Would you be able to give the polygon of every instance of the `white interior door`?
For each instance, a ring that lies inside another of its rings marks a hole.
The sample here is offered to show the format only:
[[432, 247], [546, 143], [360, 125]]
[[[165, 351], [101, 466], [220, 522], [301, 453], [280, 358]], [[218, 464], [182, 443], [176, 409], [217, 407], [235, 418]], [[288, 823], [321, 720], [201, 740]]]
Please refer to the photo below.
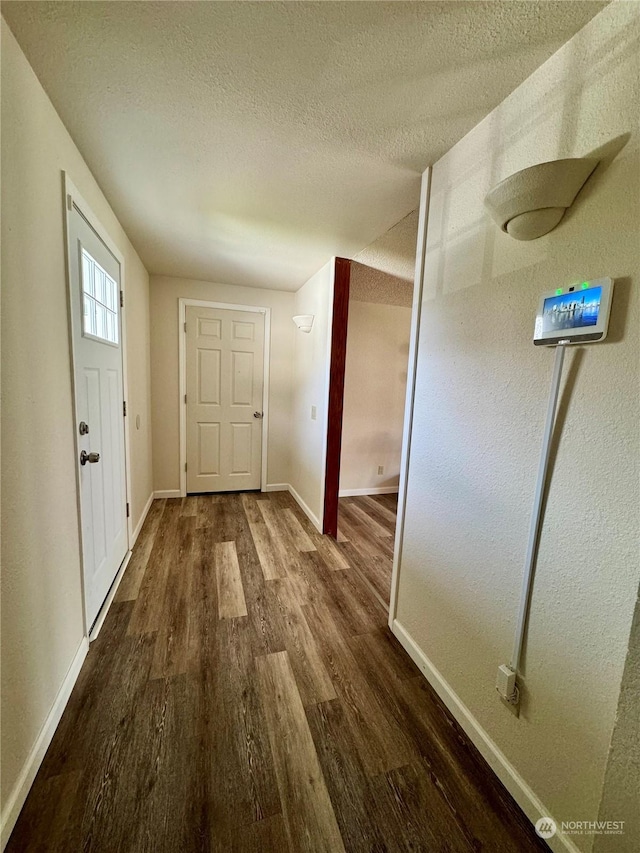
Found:
[[69, 217], [70, 276], [72, 331], [75, 380], [77, 444], [81, 502], [85, 604], [88, 628], [93, 625], [128, 550], [121, 335], [120, 300], [120, 264], [74, 205]]
[[264, 341], [264, 314], [226, 309], [188, 306], [186, 310], [186, 402], [187, 492], [194, 493], [260, 489], [261, 484]]

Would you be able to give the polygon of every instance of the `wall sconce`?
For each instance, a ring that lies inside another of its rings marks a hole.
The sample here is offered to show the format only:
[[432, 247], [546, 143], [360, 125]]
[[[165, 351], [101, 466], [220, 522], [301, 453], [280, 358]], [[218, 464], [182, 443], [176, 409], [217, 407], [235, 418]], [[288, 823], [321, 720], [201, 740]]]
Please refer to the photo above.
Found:
[[503, 180], [486, 195], [485, 204], [491, 216], [503, 231], [518, 240], [532, 240], [547, 234], [557, 226], [600, 160], [591, 158], [569, 158], [538, 164], [520, 171]]
[[304, 315], [297, 315], [292, 318], [299, 330], [305, 333], [309, 333], [311, 331], [313, 324], [315, 315], [311, 314]]

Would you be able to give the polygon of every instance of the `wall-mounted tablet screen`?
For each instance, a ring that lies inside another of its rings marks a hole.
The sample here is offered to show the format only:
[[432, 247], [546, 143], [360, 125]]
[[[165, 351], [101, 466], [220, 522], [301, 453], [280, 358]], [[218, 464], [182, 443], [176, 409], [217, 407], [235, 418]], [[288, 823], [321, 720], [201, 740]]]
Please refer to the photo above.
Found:
[[538, 345], [553, 345], [562, 340], [568, 340], [573, 343], [584, 343], [602, 340], [606, 336], [610, 310], [613, 282], [609, 277], [562, 288], [542, 295], [537, 313], [534, 336], [534, 343]]

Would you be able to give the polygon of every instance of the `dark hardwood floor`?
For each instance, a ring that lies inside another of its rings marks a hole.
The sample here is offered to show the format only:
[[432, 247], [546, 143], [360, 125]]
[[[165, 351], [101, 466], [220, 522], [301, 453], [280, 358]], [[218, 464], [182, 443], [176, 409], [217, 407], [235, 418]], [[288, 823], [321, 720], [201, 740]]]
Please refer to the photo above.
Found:
[[[245, 493], [154, 502], [133, 556], [98, 639], [93, 643], [70, 700], [6, 850], [10, 851], [190, 853], [196, 851], [235, 853], [312, 853], [424, 851], [520, 853], [547, 849], [386, 627], [387, 615], [374, 590], [380, 574], [376, 560], [390, 555], [393, 502], [349, 499], [344, 508], [344, 542], [337, 543], [317, 533], [287, 493]], [[376, 535], [365, 535], [364, 513], [380, 527]], [[364, 580], [373, 561], [373, 580]]]
[[382, 604], [388, 609], [389, 605], [398, 494], [372, 496], [346, 497], [339, 499], [338, 529], [338, 540], [348, 556], [351, 567], [369, 587]]

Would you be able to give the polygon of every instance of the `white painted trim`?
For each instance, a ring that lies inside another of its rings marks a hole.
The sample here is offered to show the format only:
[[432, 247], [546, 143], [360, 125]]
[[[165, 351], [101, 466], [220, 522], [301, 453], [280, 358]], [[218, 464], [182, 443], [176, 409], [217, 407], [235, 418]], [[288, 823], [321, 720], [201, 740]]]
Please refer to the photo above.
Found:
[[262, 426], [261, 490], [264, 491], [267, 483], [268, 469], [269, 422], [270, 392], [270, 369], [271, 347], [271, 308], [265, 308], [264, 347], [263, 359], [264, 359], [263, 369], [264, 373], [263, 380], [263, 402], [262, 409], [263, 413]]
[[393, 625], [396, 615], [406, 508], [412, 426], [414, 405], [423, 285], [427, 240], [428, 215], [431, 181], [431, 166], [423, 173], [421, 186], [416, 259], [413, 295], [407, 379], [398, 498], [397, 519], [390, 595], [389, 616], [389, 627]]
[[307, 516], [317, 530], [322, 534], [322, 524], [320, 520], [311, 510], [294, 488], [289, 483], [288, 490], [303, 511]]
[[132, 550], [140, 533], [154, 499], [154, 493], [151, 492], [137, 524], [133, 532], [133, 533], [130, 545], [130, 550]]
[[[72, 249], [69, 240], [69, 216], [74, 204], [81, 211], [83, 216], [120, 265], [120, 289], [123, 295], [124, 307], [120, 309], [121, 352], [123, 381], [123, 399], [128, 402], [128, 366], [127, 362], [126, 309], [127, 304], [125, 258], [95, 213], [74, 184], [67, 172], [63, 171], [64, 235], [68, 306], [69, 340], [74, 426], [78, 424], [75, 379], [75, 356], [73, 342], [73, 306], [71, 294], [71, 267], [70, 260]], [[79, 455], [78, 432], [74, 428], [74, 441], [76, 465], [76, 498], [78, 518], [78, 527], [84, 634], [88, 639], [90, 627], [86, 614], [86, 600], [84, 578], [80, 474], [77, 461]], [[130, 449], [129, 416], [123, 418], [124, 424], [124, 440], [126, 501], [132, 506], [132, 489], [130, 463], [131, 455]], [[127, 516], [127, 527], [128, 550], [131, 550], [133, 538], [132, 518]]]
[[341, 489], [339, 492], [339, 497], [362, 496], [374, 495], [391, 494], [398, 493], [398, 486], [391, 486], [389, 487], [370, 487], [354, 489]]
[[[263, 380], [261, 486], [261, 491], [265, 491], [267, 482], [268, 441], [269, 435], [270, 361], [271, 339], [271, 309], [264, 306], [253, 306], [230, 303], [184, 298], [179, 298], [178, 325], [179, 357], [179, 397], [180, 415], [179, 419], [180, 487], [178, 497], [186, 496], [187, 480], [185, 466], [187, 458], [186, 435], [186, 406], [184, 399], [186, 392], [186, 334], [184, 328], [186, 320], [186, 308], [193, 306], [264, 314], [264, 323]], [[163, 497], [174, 496], [162, 494]]]
[[4, 850], [47, 750], [51, 742], [68, 701], [90, 646], [87, 638], [83, 637], [41, 730], [25, 762], [14, 787], [7, 800], [1, 819], [1, 848]]
[[89, 634], [89, 641], [92, 642], [96, 639], [103, 625], [110, 607], [115, 597], [118, 588], [133, 554], [130, 549], [126, 555], [111, 586]]
[[[65, 192], [66, 196], [71, 196], [74, 204], [78, 207], [82, 209], [82, 213], [90, 225], [121, 265], [124, 265], [124, 256], [98, 217], [93, 211], [89, 204], [81, 194], [69, 176], [67, 172], [63, 172], [64, 178]], [[64, 205], [67, 210], [69, 210], [68, 205]]]
[[270, 492], [289, 491], [290, 487], [288, 483], [277, 483], [273, 484], [267, 484], [263, 491]]
[[[392, 632], [420, 670], [461, 727], [499, 779], [533, 824], [542, 816], [554, 818], [552, 814], [544, 805], [452, 688], [439, 671], [399, 622], [395, 618], [390, 626]], [[581, 853], [569, 837], [559, 834], [546, 841], [550, 848], [557, 853]], [[560, 827], [560, 820], [555, 821]]]
[[164, 490], [154, 491], [153, 495], [154, 499], [158, 499], [177, 498], [183, 497], [181, 490]]
[[321, 533], [323, 533], [327, 459], [328, 443], [328, 421], [331, 369], [332, 345], [333, 311], [334, 305], [335, 283], [336, 255], [330, 259], [330, 289], [328, 302], [329, 310], [327, 328], [326, 360], [325, 369], [325, 396], [323, 410], [323, 432], [324, 440], [322, 449], [321, 474], [320, 518], [314, 515], [290, 486], [291, 493]]

